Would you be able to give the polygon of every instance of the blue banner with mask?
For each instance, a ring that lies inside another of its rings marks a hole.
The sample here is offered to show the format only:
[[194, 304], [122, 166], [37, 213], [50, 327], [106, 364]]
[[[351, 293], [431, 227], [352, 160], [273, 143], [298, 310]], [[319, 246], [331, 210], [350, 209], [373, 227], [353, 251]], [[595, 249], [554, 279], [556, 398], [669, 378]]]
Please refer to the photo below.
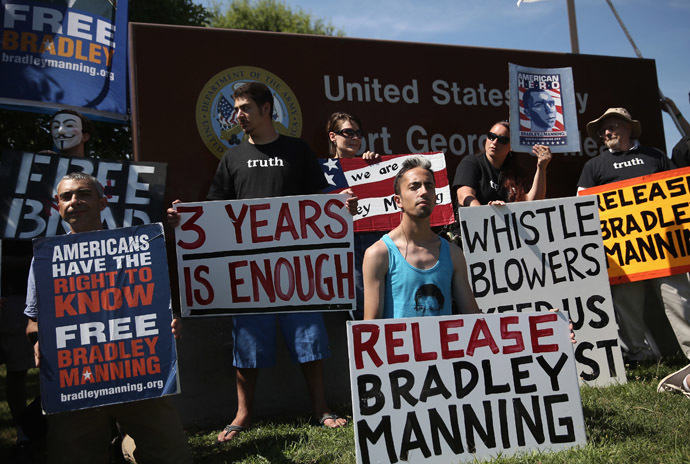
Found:
[[33, 268], [38, 296], [39, 345], [41, 350], [40, 379], [43, 408], [46, 414], [101, 406], [158, 397], [179, 392], [176, 349], [171, 329], [172, 313], [165, 243], [162, 224], [158, 223], [135, 227], [81, 233], [35, 240]]
[[91, 116], [107, 120], [123, 120], [127, 118], [127, 30], [128, 4], [126, 0], [46, 0], [40, 1], [18, 0], [1, 0], [0, 21], [2, 37], [0, 45], [0, 104], [41, 112], [53, 110], [57, 107], [74, 107]]

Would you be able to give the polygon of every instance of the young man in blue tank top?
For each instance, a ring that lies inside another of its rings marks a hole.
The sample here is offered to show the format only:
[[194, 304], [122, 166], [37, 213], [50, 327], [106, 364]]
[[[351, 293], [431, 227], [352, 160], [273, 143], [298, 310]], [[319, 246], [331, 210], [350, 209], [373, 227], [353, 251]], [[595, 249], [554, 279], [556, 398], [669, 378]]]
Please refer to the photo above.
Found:
[[435, 181], [430, 162], [426, 158], [419, 157], [406, 159], [394, 180], [395, 202], [402, 215], [400, 225], [366, 250], [363, 263], [364, 297], [364, 319], [411, 317], [452, 314], [451, 295], [461, 313], [480, 313], [469, 284], [464, 256], [458, 247], [442, 239], [430, 229], [430, 217], [436, 202]]

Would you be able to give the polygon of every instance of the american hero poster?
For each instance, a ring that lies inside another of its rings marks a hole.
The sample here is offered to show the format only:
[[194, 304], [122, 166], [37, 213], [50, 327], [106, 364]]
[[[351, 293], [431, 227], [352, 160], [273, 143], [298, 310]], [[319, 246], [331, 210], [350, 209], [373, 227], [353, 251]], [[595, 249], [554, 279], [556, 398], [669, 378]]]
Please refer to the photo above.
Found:
[[606, 254], [609, 279], [611, 284], [630, 282], [690, 272], [690, 172], [690, 168], [682, 168], [603, 185], [580, 191], [579, 195], [592, 195], [598, 198], [602, 236]]
[[581, 383], [594, 386], [603, 386], [626, 381], [607, 273], [596, 198], [591, 196], [506, 204], [508, 205], [459, 208], [460, 228], [470, 284], [480, 309], [485, 312], [528, 311], [544, 311], [555, 307], [567, 313], [572, 321], [578, 342], [575, 346], [575, 356]]
[[574, 86], [571, 68], [561, 68], [545, 69], [524, 67], [509, 63], [510, 95], [510, 105], [511, 146], [514, 151], [523, 152], [530, 152], [534, 144], [548, 145], [553, 153], [580, 151], [580, 137], [577, 124]]
[[0, 88], [0, 103], [33, 108], [78, 107], [84, 113], [110, 119], [122, 120], [127, 118], [127, 34], [128, 0], [84, 0], [58, 1], [1, 0], [0, 21], [2, 36], [0, 48], [0, 74], [3, 78], [3, 84]]
[[64, 175], [71, 172], [83, 172], [93, 175], [101, 184], [108, 199], [107, 208], [100, 214], [108, 229], [146, 224], [162, 220], [164, 208], [163, 204], [167, 167], [165, 163], [137, 163], [24, 152], [3, 151], [0, 160], [0, 238], [29, 240], [38, 237], [64, 234], [70, 229], [63, 224], [58, 213], [56, 197], [57, 186]]
[[320, 159], [321, 166], [329, 186], [323, 192], [334, 193], [350, 188], [358, 199], [358, 210], [354, 218], [354, 232], [375, 231], [390, 231], [400, 223], [400, 211], [394, 202], [394, 179], [406, 158], [424, 156], [431, 162], [431, 167], [434, 172], [436, 187], [436, 205], [431, 216], [431, 226], [440, 226], [453, 223], [455, 219], [452, 207], [452, 202], [444, 155], [440, 153], [384, 156], [374, 160], [365, 160], [360, 158], [344, 159]]
[[172, 315], [165, 244], [162, 224], [74, 234], [34, 240], [34, 269], [38, 298], [39, 345], [41, 350], [40, 376], [42, 407], [48, 414], [158, 397], [179, 392], [176, 349], [171, 329]]
[[348, 311], [354, 309], [354, 265], [352, 216], [345, 205], [346, 195], [321, 194], [245, 200], [195, 202], [174, 204], [181, 220], [175, 231], [181, 306], [183, 316], [217, 316], [235, 314], [324, 311]]
[[355, 441], [358, 464], [389, 462], [440, 463], [468, 462], [532, 450], [557, 450], [586, 443], [584, 423], [572, 345], [565, 313], [548, 313], [471, 315], [393, 319], [372, 321], [348, 322], [348, 340]]

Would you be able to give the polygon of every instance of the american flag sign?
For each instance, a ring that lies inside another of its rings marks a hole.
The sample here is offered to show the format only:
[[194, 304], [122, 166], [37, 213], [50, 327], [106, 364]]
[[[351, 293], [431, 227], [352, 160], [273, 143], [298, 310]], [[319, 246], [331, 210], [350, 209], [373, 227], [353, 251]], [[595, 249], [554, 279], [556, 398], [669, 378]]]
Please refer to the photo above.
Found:
[[428, 157], [435, 175], [436, 187], [436, 205], [431, 216], [431, 226], [440, 226], [453, 223], [454, 217], [444, 153], [431, 153], [396, 155], [386, 155], [374, 160], [365, 160], [360, 158], [344, 159], [320, 159], [321, 166], [329, 186], [324, 192], [337, 193], [349, 187], [358, 198], [358, 213], [354, 217], [354, 232], [377, 231], [390, 231], [400, 223], [400, 212], [394, 201], [394, 178], [406, 158], [421, 156]]

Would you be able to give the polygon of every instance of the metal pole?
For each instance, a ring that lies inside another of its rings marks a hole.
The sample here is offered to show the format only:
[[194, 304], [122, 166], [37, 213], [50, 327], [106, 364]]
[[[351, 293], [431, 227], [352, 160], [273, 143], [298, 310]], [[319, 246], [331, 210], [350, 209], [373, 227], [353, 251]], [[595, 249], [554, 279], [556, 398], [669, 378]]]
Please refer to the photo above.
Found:
[[569, 21], [570, 37], [572, 53], [579, 54], [579, 46], [575, 11], [574, 0], [567, 0], [568, 17]]
[[[638, 58], [643, 58], [642, 54], [636, 45], [627, 29], [610, 0], [606, 0], [606, 1], [617, 20], [622, 29], [632, 46]], [[658, 89], [659, 97], [662, 104], [667, 108], [667, 112], [670, 116], [682, 136], [688, 135], [683, 129], [680, 123], [677, 119], [675, 114], [671, 110], [668, 104], [665, 103], [665, 98], [660, 88]]]

